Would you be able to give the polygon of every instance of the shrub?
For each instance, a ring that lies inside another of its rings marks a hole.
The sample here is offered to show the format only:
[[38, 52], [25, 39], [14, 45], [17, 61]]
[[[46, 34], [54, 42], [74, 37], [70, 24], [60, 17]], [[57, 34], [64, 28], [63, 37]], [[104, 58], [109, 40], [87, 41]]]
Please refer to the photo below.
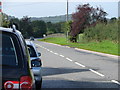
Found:
[[87, 41], [96, 41], [101, 42], [103, 40], [109, 40], [115, 42], [119, 43], [118, 42], [118, 21], [117, 21], [113, 23], [109, 23], [106, 25], [102, 23], [98, 23], [95, 27], [92, 27], [85, 29], [85, 31], [83, 35], [83, 39]]

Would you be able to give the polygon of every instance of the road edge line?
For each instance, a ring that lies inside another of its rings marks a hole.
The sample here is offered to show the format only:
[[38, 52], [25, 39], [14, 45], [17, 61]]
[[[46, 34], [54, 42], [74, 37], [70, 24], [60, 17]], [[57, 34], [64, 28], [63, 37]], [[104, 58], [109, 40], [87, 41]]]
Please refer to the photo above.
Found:
[[99, 52], [92, 51], [83, 49], [75, 48], [75, 50], [86, 52], [95, 54], [105, 56], [117, 59], [120, 58], [120, 56], [108, 54], [103, 53]]

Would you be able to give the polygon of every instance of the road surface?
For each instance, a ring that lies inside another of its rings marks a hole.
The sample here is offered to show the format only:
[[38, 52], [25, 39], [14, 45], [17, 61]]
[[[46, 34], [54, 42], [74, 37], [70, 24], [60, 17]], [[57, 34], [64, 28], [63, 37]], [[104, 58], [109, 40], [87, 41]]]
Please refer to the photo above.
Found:
[[36, 45], [39, 52], [41, 52], [42, 56], [41, 57], [43, 64], [43, 81], [42, 88], [110, 88], [119, 88], [120, 84], [118, 81], [118, 58], [108, 57], [95, 54], [77, 50], [75, 48], [71, 48], [64, 46], [56, 45], [44, 42], [34, 41], [34, 42]]

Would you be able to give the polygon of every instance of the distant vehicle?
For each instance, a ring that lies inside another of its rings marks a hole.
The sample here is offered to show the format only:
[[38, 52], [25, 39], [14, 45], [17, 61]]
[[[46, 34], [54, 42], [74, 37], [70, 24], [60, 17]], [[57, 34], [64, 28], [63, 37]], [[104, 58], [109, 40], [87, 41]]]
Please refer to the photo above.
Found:
[[34, 37], [30, 37], [30, 41], [34, 41]]
[[32, 68], [35, 78], [36, 82], [36, 87], [37, 89], [41, 88], [42, 84], [42, 66], [41, 68], [42, 64], [41, 59], [40, 60], [41, 53], [38, 53], [36, 49], [35, 44], [31, 41], [27, 41], [26, 39], [26, 44], [27, 44], [30, 55]]
[[0, 66], [2, 66], [2, 80], [1, 78], [2, 82], [2, 90], [25, 90], [23, 89], [27, 90], [31, 90], [35, 89], [35, 81], [32, 69], [31, 68], [30, 58], [28, 50], [24, 39], [21, 33], [17, 30], [16, 31], [14, 27], [13, 29], [11, 28], [6, 28], [0, 27], [0, 41], [3, 41], [1, 42], [0, 43], [0, 58], [2, 58], [1, 63], [2, 61], [2, 65], [1, 64]]

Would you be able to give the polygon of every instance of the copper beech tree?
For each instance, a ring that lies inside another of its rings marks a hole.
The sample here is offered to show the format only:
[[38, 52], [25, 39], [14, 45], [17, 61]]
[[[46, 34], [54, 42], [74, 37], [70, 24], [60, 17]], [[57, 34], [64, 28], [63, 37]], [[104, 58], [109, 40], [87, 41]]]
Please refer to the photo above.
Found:
[[106, 18], [105, 17], [107, 14], [103, 9], [98, 7], [96, 8], [92, 7], [88, 4], [83, 4], [85, 5], [80, 5], [77, 7], [77, 11], [76, 12], [72, 14], [72, 18], [73, 22], [72, 21], [71, 28], [70, 33], [69, 33], [71, 37], [70, 40], [70, 41], [75, 42], [77, 42], [77, 35], [84, 32], [84, 30], [86, 27], [95, 26], [97, 22], [107, 22]]

